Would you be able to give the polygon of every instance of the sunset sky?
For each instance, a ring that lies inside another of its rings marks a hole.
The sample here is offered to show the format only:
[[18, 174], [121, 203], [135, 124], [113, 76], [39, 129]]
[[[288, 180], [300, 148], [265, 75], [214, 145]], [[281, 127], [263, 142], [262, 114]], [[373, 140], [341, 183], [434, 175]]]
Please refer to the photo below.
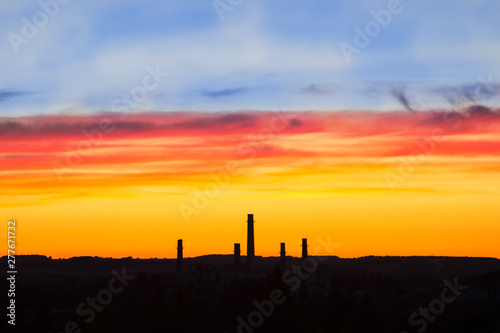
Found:
[[[249, 212], [255, 215], [256, 255], [278, 256], [280, 242], [286, 242], [288, 255], [300, 255], [301, 238], [308, 238], [312, 250], [327, 239], [336, 244], [334, 252], [322, 251], [318, 254], [354, 257], [369, 255], [435, 255], [500, 257], [498, 238], [500, 234], [500, 68], [499, 1], [400, 1], [398, 9], [368, 44], [347, 58], [341, 45], [356, 46], [356, 31], [364, 31], [380, 12], [388, 13], [391, 1], [315, 1], [295, 3], [284, 1], [242, 1], [240, 5], [221, 7], [217, 1], [95, 1], [60, 4], [53, 0], [47, 8], [35, 2], [23, 1], [0, 4], [0, 189], [0, 219], [17, 219], [17, 254], [40, 254], [54, 257], [91, 256], [175, 257], [177, 239], [183, 238], [185, 256], [231, 253], [235, 242], [246, 246], [246, 217]], [[6, 228], [0, 232], [0, 241], [4, 244]]]

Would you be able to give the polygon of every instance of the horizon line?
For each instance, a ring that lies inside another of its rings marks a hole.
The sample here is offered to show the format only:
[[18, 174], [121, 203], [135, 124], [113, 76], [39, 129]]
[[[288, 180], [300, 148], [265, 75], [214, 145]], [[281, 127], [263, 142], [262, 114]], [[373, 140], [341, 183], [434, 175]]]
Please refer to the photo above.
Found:
[[[486, 259], [493, 259], [500, 260], [500, 258], [495, 257], [473, 256], [429, 255], [369, 255], [357, 257], [340, 257], [336, 255], [311, 255], [308, 257], [329, 257], [341, 259], [358, 259], [374, 257], [375, 258], [416, 258], [463, 258]], [[86, 255], [67, 257], [60, 257], [54, 258], [51, 256], [40, 254], [19, 254], [15, 257], [21, 257], [34, 256], [45, 257], [51, 260], [57, 260], [81, 258], [95, 258], [119, 260], [120, 259], [132, 259], [149, 260], [153, 259], [158, 260], [177, 260], [177, 257], [134, 257], [130, 256], [124, 257], [114, 257], [96, 256]], [[231, 253], [229, 254], [206, 254], [190, 257], [183, 257], [183, 259], [193, 259], [210, 256], [232, 256], [235, 254]], [[273, 256], [269, 256], [255, 255], [256, 258], [279, 258], [281, 255]], [[289, 258], [302, 258], [299, 256], [285, 255]], [[1, 257], [0, 258], [1, 259], [9, 257], [6, 255]], [[243, 255], [239, 256], [244, 259], [247, 255]]]

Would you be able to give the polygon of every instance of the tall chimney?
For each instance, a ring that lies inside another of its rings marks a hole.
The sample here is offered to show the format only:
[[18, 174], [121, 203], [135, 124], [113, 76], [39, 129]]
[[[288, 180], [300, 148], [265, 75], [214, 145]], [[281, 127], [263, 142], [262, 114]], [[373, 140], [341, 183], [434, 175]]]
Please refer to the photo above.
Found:
[[[300, 284], [300, 294], [303, 299], [307, 298], [308, 292], [308, 284], [310, 275], [306, 275], [305, 275], [305, 279], [302, 280]], [[307, 238], [303, 238], [302, 241], [302, 260], [305, 264], [305, 260], [308, 256], [307, 242]], [[302, 273], [306, 274], [304, 264], [302, 267]]]
[[302, 259], [304, 259], [308, 257], [307, 246], [307, 238], [303, 238], [302, 241]]
[[281, 243], [280, 250], [280, 268], [283, 274], [284, 270], [285, 272], [286, 258], [285, 243]]
[[240, 252], [240, 245], [239, 243], [235, 243], [234, 246], [234, 267], [235, 273], [237, 276], [240, 272], [241, 263]]
[[254, 236], [254, 223], [253, 214], [248, 214], [248, 218], [247, 225], [248, 223], [247, 236], [247, 261], [248, 271], [251, 272], [255, 272], [255, 257]]
[[180, 274], [183, 272], [183, 250], [182, 239], [180, 239], [178, 240], [177, 251], [177, 273]]

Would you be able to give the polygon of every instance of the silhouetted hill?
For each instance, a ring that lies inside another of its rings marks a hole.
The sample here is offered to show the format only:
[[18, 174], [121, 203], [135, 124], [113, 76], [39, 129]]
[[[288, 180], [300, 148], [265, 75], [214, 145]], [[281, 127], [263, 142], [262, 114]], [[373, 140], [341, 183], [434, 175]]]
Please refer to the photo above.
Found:
[[[330, 266], [332, 274], [344, 274], [361, 275], [370, 273], [395, 276], [407, 277], [410, 282], [420, 279], [424, 280], [431, 279], [431, 283], [436, 278], [443, 278], [451, 276], [460, 276], [464, 279], [494, 271], [500, 270], [500, 260], [495, 258], [471, 257], [450, 257], [418, 256], [404, 257], [386, 256], [382, 257], [372, 256], [348, 259], [331, 256], [320, 263]], [[85, 276], [108, 275], [111, 269], [126, 266], [131, 273], [145, 272], [152, 274], [165, 274], [176, 273], [176, 259], [135, 259], [131, 257], [121, 258], [107, 258], [86, 256], [63, 259], [53, 259], [40, 255], [22, 255], [16, 257], [17, 264], [20, 278], [28, 278], [34, 273], [33, 279], [43, 279], [44, 275], [48, 278], [55, 275], [78, 275]], [[218, 271], [233, 271], [233, 255], [205, 255], [191, 258], [184, 258], [184, 271], [189, 273], [191, 265], [208, 264]], [[266, 257], [256, 256], [257, 271], [268, 274], [279, 262], [279, 257]], [[302, 259], [295, 257], [287, 257], [287, 267], [294, 265], [300, 265]], [[0, 263], [4, 264], [7, 259], [5, 256], [0, 259]], [[241, 261], [244, 268], [246, 257], [241, 256]]]

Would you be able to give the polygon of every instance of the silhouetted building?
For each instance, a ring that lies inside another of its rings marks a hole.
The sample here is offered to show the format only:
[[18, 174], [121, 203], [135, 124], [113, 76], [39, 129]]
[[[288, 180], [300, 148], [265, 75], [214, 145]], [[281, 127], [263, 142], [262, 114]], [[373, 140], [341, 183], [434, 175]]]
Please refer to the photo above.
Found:
[[302, 259], [304, 259], [308, 257], [307, 244], [307, 238], [303, 238], [302, 241]]
[[234, 246], [234, 270], [236, 275], [240, 274], [241, 261], [240, 252], [240, 245], [239, 243], [235, 243]]
[[183, 250], [182, 239], [180, 239], [178, 240], [177, 253], [177, 273], [180, 274], [183, 272]]
[[286, 258], [285, 243], [281, 243], [280, 246], [280, 268], [283, 273], [285, 271], [286, 263]]
[[303, 238], [302, 241], [302, 256], [301, 258], [302, 262], [302, 266], [301, 270], [304, 277], [301, 282], [301, 286], [300, 290], [301, 296], [304, 300], [306, 298], [309, 291], [308, 285], [310, 274], [307, 274], [304, 267], [305, 263], [306, 260], [308, 256], [307, 245], [307, 238]]
[[247, 263], [248, 271], [251, 272], [255, 272], [255, 257], [254, 236], [254, 223], [253, 214], [248, 214], [247, 228]]

